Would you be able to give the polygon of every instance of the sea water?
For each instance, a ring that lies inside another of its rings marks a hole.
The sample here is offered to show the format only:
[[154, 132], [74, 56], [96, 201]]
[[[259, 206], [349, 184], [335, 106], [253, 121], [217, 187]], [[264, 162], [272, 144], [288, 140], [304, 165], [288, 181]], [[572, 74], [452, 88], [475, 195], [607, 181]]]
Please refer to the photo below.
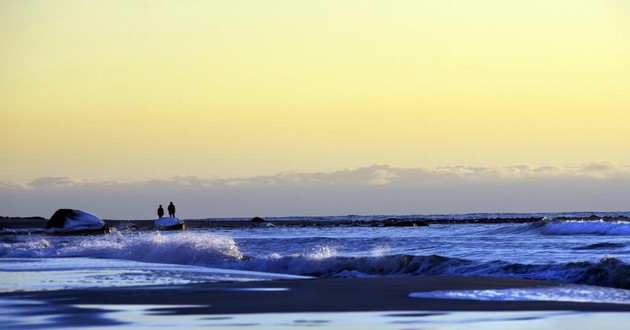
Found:
[[[6, 231], [0, 237], [0, 292], [56, 290], [71, 288], [152, 285], [164, 286], [229, 280], [234, 281], [271, 280], [305, 277], [461, 276], [489, 276], [549, 280], [577, 286], [588, 285], [587, 290], [610, 290], [598, 296], [598, 302], [630, 304], [630, 221], [605, 221], [593, 218], [590, 213], [566, 214], [488, 214], [423, 216], [430, 219], [470, 220], [475, 218], [496, 219], [495, 223], [459, 223], [453, 221], [421, 227], [319, 226], [282, 226], [282, 221], [367, 221], [383, 219], [387, 216], [307, 217], [270, 219], [257, 227], [195, 228], [185, 231], [164, 232], [152, 230], [115, 230], [110, 234], [95, 236], [51, 236], [37, 230], [29, 229]], [[566, 289], [544, 294], [558, 301], [579, 301], [584, 298], [583, 289]], [[459, 295], [471, 299], [488, 299], [488, 292], [435, 292], [433, 297], [453, 299]], [[540, 291], [518, 291], [519, 300], [540, 299]], [[531, 217], [546, 218], [532, 223], [517, 223], [501, 220]], [[508, 300], [515, 298], [512, 292], [492, 298]], [[610, 213], [601, 215], [611, 218], [630, 215], [623, 213]], [[562, 221], [552, 220], [561, 217]]]

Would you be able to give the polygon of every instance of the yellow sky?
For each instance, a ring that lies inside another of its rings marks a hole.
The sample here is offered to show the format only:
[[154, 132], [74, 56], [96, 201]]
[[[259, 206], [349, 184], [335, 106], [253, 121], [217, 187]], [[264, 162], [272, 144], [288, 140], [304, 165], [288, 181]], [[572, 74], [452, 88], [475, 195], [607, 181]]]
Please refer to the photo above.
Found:
[[14, 1], [0, 1], [0, 180], [26, 182], [42, 176], [68, 176], [104, 180], [138, 180], [186, 175], [205, 177], [244, 176], [288, 171], [327, 171], [383, 163], [406, 167], [434, 167], [444, 165], [566, 165], [606, 160], [630, 164], [630, 2], [621, 0], [599, 1], [86, 1]]

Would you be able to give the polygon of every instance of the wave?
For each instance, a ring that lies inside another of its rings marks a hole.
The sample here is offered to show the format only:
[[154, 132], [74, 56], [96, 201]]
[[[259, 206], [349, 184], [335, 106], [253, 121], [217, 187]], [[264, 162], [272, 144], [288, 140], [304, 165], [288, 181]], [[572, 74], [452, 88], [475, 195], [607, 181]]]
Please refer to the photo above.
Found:
[[18, 258], [73, 257], [85, 257], [129, 260], [147, 262], [171, 264], [201, 265], [214, 264], [235, 260], [240, 260], [244, 258], [234, 240], [226, 236], [212, 236], [198, 235], [192, 232], [183, 232], [176, 235], [170, 235], [155, 231], [142, 233], [126, 234], [115, 233], [96, 237], [92, 236], [60, 238], [43, 236], [37, 239], [29, 238], [17, 242], [18, 236], [9, 242], [5, 241], [0, 245], [0, 258]]
[[522, 234], [532, 232], [539, 233], [543, 235], [599, 235], [622, 236], [630, 235], [630, 222], [625, 221], [583, 220], [557, 220], [543, 219], [543, 220], [531, 223], [512, 225], [505, 225], [495, 228], [485, 230], [481, 233], [493, 235]]
[[543, 221], [539, 221], [537, 222], [524, 224], [512, 225], [500, 225], [496, 228], [482, 230], [481, 233], [489, 235], [501, 235], [518, 234], [522, 234], [532, 232], [540, 232], [542, 228], [547, 224]]
[[566, 283], [594, 285], [630, 289], [630, 266], [615, 258], [605, 258], [596, 263], [584, 262], [578, 262], [559, 264], [524, 264], [510, 263], [503, 261], [480, 262], [464, 259], [446, 257], [438, 255], [422, 256], [400, 255], [392, 255], [379, 257], [333, 257], [322, 260], [310, 260], [308, 256], [291, 256], [274, 259], [252, 260], [244, 262], [250, 265], [246, 269], [270, 272], [288, 272], [292, 274], [320, 277], [423, 276], [487, 276], [547, 280]]
[[[438, 221], [445, 220], [476, 220], [496, 220], [499, 222], [520, 219], [541, 219], [545, 218], [550, 219], [587, 219], [591, 220], [608, 219], [630, 219], [630, 212], [545, 212], [523, 213], [474, 213], [452, 214], [409, 214], [361, 215], [314, 216], [269, 217], [268, 220], [277, 221], [376, 221], [385, 220], [389, 218], [398, 218], [404, 220], [434, 220]], [[229, 220], [236, 220], [249, 221], [249, 218], [229, 218]], [[207, 218], [203, 220], [213, 220]]]
[[402, 254], [377, 254], [362, 257], [340, 256], [335, 249], [325, 245], [311, 251], [286, 255], [275, 253], [248, 256], [242, 253], [239, 246], [230, 236], [199, 235], [186, 232], [170, 235], [159, 232], [148, 232], [122, 235], [117, 234], [101, 236], [97, 239], [90, 237], [70, 238], [48, 237], [0, 243], [0, 258], [31, 258], [84, 257], [127, 260], [168, 264], [191, 265], [227, 269], [320, 277], [372, 277], [395, 276], [488, 276], [548, 280], [567, 283], [584, 284], [630, 289], [630, 266], [615, 258], [604, 258], [597, 262], [581, 262], [538, 264], [522, 264], [503, 261], [479, 261], [435, 255], [422, 256]]
[[630, 222], [620, 221], [613, 222], [600, 220], [596, 221], [571, 220], [569, 221], [553, 221], [545, 222], [541, 229], [541, 233], [545, 235], [630, 235]]
[[604, 242], [600, 243], [596, 243], [584, 246], [582, 246], [574, 248], [574, 250], [587, 250], [606, 249], [617, 248], [621, 248], [625, 247], [625, 244], [619, 243], [613, 243]]

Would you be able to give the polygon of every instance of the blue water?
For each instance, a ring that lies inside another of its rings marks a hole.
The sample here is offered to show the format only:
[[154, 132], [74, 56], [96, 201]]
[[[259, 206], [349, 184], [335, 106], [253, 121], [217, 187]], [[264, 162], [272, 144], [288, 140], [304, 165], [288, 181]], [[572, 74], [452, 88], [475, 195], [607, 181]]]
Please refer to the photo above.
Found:
[[[441, 299], [582, 301], [630, 305], [630, 213], [598, 213], [605, 221], [586, 213], [548, 214], [488, 214], [395, 216], [401, 219], [425, 219], [433, 221], [428, 227], [371, 227], [368, 222], [388, 219], [386, 215], [270, 218], [254, 227], [194, 228], [184, 231], [131, 230], [122, 225], [108, 234], [89, 236], [52, 236], [39, 229], [7, 229], [0, 231], [0, 292], [8, 295], [40, 291], [122, 286], [145, 286], [169, 288], [184, 284], [223, 281], [269, 281], [310, 277], [473, 276], [488, 276], [548, 280], [562, 282], [563, 286], [540, 289], [410, 292], [410, 297]], [[428, 314], [418, 318], [416, 313], [336, 313], [268, 314], [204, 316], [185, 315], [160, 317], [165, 306], [124, 305], [57, 307], [42, 301], [23, 301], [19, 299], [0, 299], [0, 322], [15, 328], [97, 327], [123, 324], [135, 328], [153, 328], [157, 326], [195, 327], [200, 326], [270, 329], [285, 327], [317, 326], [328, 329], [340, 329], [355, 326], [378, 329], [403, 327], [440, 328], [554, 328], [558, 326], [577, 329], [621, 325], [629, 319], [626, 313], [533, 312], [455, 313]], [[306, 222], [359, 221], [363, 226], [290, 226], [285, 224], [296, 220]], [[533, 218], [542, 219], [529, 223], [515, 223], [513, 219]], [[470, 223], [475, 219], [496, 219], [495, 223]], [[196, 223], [221, 220], [245, 221], [249, 219], [207, 219]], [[70, 315], [89, 315], [73, 320]]]
[[[356, 277], [449, 275], [466, 276], [491, 276], [548, 280], [572, 284], [585, 284], [626, 289], [630, 289], [630, 222], [609, 220], [628, 213], [605, 213], [609, 221], [598, 220], [590, 213], [538, 214], [480, 214], [420, 216], [429, 219], [508, 219], [537, 217], [546, 219], [532, 223], [515, 223], [507, 221], [489, 224], [464, 223], [432, 224], [426, 227], [318, 226], [282, 226], [282, 222], [287, 220], [316, 221], [354, 220], [365, 221], [387, 218], [383, 216], [307, 217], [269, 219], [258, 227], [198, 228], [185, 231], [167, 232], [151, 230], [115, 230], [109, 234], [97, 236], [51, 236], [39, 231], [31, 231], [31, 235], [0, 235], [0, 271], [21, 271], [20, 262], [2, 262], [10, 259], [47, 258], [73, 258], [78, 257], [156, 263], [167, 265], [183, 265], [239, 271], [246, 271], [318, 277]], [[397, 218], [419, 218], [415, 215]], [[77, 268], [83, 262], [76, 258]]]

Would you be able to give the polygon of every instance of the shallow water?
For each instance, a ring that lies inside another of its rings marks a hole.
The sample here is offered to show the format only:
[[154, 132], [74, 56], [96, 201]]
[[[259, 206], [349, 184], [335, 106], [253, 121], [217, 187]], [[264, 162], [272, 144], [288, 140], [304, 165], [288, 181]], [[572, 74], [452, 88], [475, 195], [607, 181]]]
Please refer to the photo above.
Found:
[[[567, 221], [543, 221], [532, 223], [463, 224], [436, 224], [425, 227], [359, 227], [345, 226], [269, 227], [201, 228], [184, 231], [163, 232], [152, 230], [122, 230], [99, 236], [51, 236], [41, 233], [26, 235], [0, 235], [0, 271], [20, 271], [19, 265], [6, 263], [11, 258], [66, 258], [81, 257], [203, 267], [232, 270], [324, 277], [423, 276], [427, 275], [488, 276], [550, 280], [566, 283], [595, 285], [630, 289], [630, 223], [586, 220]], [[85, 261], [68, 259], [71, 267], [82, 267]], [[30, 271], [25, 263], [23, 271]]]
[[363, 329], [426, 329], [492, 329], [596, 329], [604, 327], [608, 329], [627, 329], [627, 323], [630, 319], [627, 313], [600, 312], [592, 313], [564, 311], [544, 312], [515, 311], [507, 312], [424, 312], [418, 311], [374, 312], [281, 313], [199, 315], [191, 312], [198, 306], [172, 305], [80, 305], [62, 308], [52, 305], [45, 305], [32, 301], [0, 301], [0, 320], [7, 329], [47, 329], [71, 327], [81, 324], [81, 328], [102, 329], [111, 327], [141, 329], [170, 328], [191, 328], [246, 329], [313, 328], [330, 330], [354, 328]]

